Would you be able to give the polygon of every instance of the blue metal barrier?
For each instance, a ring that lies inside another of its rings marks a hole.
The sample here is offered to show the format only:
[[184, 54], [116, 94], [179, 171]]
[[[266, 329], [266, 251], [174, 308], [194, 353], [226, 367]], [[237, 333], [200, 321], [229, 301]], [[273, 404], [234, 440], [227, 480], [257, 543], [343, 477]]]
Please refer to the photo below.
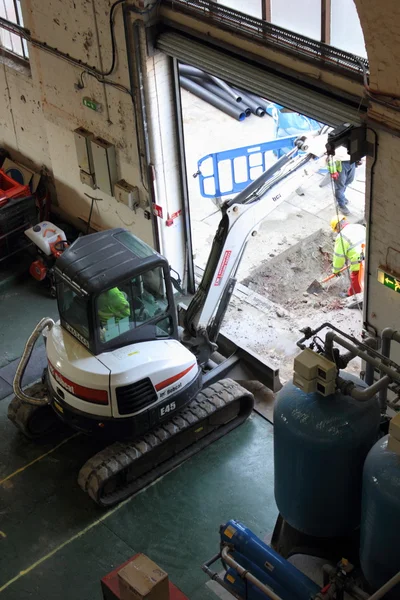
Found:
[[269, 166], [267, 152], [275, 151], [276, 152], [283, 148], [292, 148], [295, 140], [299, 134], [272, 140], [258, 145], [238, 148], [206, 155], [199, 160], [197, 174], [199, 181], [201, 195], [206, 198], [215, 198], [238, 193], [253, 181], [275, 162], [276, 158], [274, 156]]

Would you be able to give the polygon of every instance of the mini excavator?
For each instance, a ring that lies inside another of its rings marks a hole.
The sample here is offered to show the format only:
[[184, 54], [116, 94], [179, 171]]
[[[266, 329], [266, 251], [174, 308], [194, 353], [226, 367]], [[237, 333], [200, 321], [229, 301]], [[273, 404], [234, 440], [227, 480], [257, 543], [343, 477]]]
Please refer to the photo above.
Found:
[[[326, 135], [322, 143], [316, 137], [299, 138], [292, 149], [233, 199], [227, 200], [221, 208], [222, 216], [198, 290], [186, 309], [177, 310], [170, 267], [166, 259], [127, 230], [113, 229], [80, 237], [57, 258], [55, 269], [59, 321], [43, 318], [28, 340], [14, 380], [14, 397], [9, 406], [8, 417], [29, 438], [39, 438], [50, 432], [60, 420], [75, 430], [104, 439], [104, 448], [85, 463], [79, 472], [78, 484], [95, 502], [104, 507], [112, 506], [138, 491], [192, 455], [244, 422], [253, 410], [254, 397], [238, 382], [257, 380], [275, 391], [280, 387], [279, 374], [250, 351], [240, 348], [219, 331], [236, 282], [235, 277], [249, 237], [255, 235], [261, 221], [287, 198], [318, 166], [317, 159], [325, 153]], [[42, 333], [45, 338], [48, 367], [41, 382], [22, 390], [21, 380], [36, 341]]]

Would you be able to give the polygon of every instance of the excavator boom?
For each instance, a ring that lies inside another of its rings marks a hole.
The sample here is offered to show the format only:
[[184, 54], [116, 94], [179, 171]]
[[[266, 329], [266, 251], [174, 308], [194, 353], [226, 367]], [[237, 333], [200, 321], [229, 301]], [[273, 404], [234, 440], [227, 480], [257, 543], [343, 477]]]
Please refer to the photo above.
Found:
[[309, 178], [318, 167], [316, 159], [322, 151], [328, 135], [324, 134], [318, 140], [314, 137], [312, 141], [314, 152], [309, 150], [305, 138], [299, 138], [294, 148], [278, 160], [275, 164], [235, 197], [222, 206], [222, 217], [214, 239], [204, 274], [197, 291], [187, 309], [184, 319], [185, 334], [184, 342], [194, 348], [200, 364], [205, 364], [215, 349], [214, 344], [218, 338], [220, 327], [236, 283], [236, 275], [250, 237], [256, 235], [260, 223], [298, 188], [304, 179]]

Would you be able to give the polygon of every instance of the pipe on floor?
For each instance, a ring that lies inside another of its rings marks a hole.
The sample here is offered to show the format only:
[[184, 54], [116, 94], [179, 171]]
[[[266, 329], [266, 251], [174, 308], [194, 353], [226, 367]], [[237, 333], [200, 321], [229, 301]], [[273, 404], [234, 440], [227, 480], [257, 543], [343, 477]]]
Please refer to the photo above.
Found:
[[202, 78], [207, 79], [209, 78], [208, 74], [198, 68], [193, 66], [180, 63], [179, 64], [178, 66], [179, 74], [183, 76], [194, 77], [198, 77]]
[[232, 86], [234, 91], [242, 96], [242, 101], [247, 105], [248, 105], [251, 110], [256, 116], [263, 117], [265, 114], [265, 109], [253, 100], [252, 99], [251, 97], [247, 95], [247, 93], [240, 89], [233, 86]]
[[246, 117], [245, 113], [241, 109], [236, 107], [228, 102], [223, 100], [202, 87], [188, 78], [180, 76], [180, 83], [183, 88], [197, 96], [233, 118], [239, 121], [243, 121]]
[[250, 116], [252, 113], [251, 109], [242, 101], [238, 102], [235, 102], [232, 97], [227, 94], [224, 90], [213, 83], [196, 77], [197, 78], [190, 77], [194, 82], [206, 89], [212, 93], [231, 103], [245, 112], [246, 117]]
[[217, 77], [210, 75], [210, 79], [218, 86], [223, 90], [236, 102], [241, 102], [242, 100], [242, 95], [232, 88], [224, 81]]

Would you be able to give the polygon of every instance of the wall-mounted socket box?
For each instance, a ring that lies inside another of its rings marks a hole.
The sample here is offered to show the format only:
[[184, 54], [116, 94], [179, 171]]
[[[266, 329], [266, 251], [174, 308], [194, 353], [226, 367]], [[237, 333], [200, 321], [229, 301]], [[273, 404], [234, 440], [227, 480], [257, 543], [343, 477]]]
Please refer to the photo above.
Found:
[[93, 160], [95, 179], [96, 185], [98, 189], [111, 196], [113, 195], [114, 185], [117, 180], [117, 174], [116, 159], [115, 146], [105, 140], [97, 137], [91, 140], [91, 147]]
[[114, 195], [117, 201], [125, 204], [132, 210], [136, 210], [139, 206], [139, 192], [138, 187], [133, 186], [126, 182], [125, 180], [121, 179], [115, 183], [114, 188]]
[[85, 170], [80, 170], [80, 180], [83, 184], [87, 185], [93, 189], [96, 189], [96, 187], [93, 175], [84, 171]]
[[86, 173], [91, 175], [94, 173], [94, 169], [92, 155], [92, 151], [90, 142], [94, 138], [94, 134], [87, 130], [81, 127], [74, 131], [74, 135], [77, 157], [79, 168]]

